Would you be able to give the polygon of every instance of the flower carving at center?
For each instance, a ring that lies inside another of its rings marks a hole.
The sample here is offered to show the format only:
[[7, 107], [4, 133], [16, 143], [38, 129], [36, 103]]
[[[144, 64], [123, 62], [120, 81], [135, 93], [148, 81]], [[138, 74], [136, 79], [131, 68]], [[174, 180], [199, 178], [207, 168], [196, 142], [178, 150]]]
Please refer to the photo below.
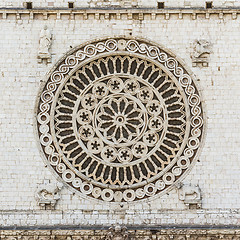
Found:
[[143, 129], [144, 123], [144, 116], [143, 109], [132, 99], [119, 94], [117, 95], [113, 95], [105, 99], [103, 99], [103, 103], [98, 110], [96, 114], [97, 116], [97, 126], [99, 131], [105, 139], [117, 145], [126, 143], [133, 140], [140, 135]]

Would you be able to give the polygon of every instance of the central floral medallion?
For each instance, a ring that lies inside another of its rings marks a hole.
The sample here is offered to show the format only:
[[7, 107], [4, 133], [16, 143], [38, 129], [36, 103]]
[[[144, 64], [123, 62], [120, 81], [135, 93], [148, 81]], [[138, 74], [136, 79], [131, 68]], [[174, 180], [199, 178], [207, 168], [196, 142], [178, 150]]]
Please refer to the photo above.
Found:
[[139, 78], [121, 74], [117, 76], [112, 76], [99, 79], [82, 93], [79, 99], [77, 108], [75, 108], [77, 112], [72, 115], [76, 116], [76, 127], [79, 140], [86, 148], [91, 156], [97, 159], [101, 159], [109, 163], [120, 164], [128, 164], [129, 162], [138, 160], [147, 155], [153, 148], [156, 143], [162, 139], [164, 123], [164, 119], [166, 119], [166, 114], [161, 103], [161, 96], [148, 84], [143, 81]]
[[118, 95], [114, 95], [109, 98], [103, 100], [103, 104], [100, 108], [97, 114], [97, 127], [102, 134], [103, 134], [104, 138], [108, 139], [116, 145], [128, 144], [129, 145], [132, 140], [139, 136], [142, 131], [144, 122], [144, 118], [143, 109], [139, 108], [139, 107], [134, 101], [134, 99], [130, 99], [129, 96]]

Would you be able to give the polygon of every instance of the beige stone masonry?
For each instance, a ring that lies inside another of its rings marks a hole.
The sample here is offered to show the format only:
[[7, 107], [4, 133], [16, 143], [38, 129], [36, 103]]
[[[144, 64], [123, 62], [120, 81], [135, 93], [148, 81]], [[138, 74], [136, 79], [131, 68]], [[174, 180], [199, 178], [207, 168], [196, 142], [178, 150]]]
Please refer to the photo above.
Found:
[[[239, 199], [240, 173], [240, 126], [239, 121], [240, 117], [240, 72], [240, 36], [239, 19], [240, 9], [165, 9], [161, 10], [153, 9], [128, 9], [124, 10], [102, 9], [36, 9], [36, 2], [32, 2], [35, 9], [0, 9], [0, 27], [1, 31], [0, 44], [0, 107], [0, 223], [1, 227], [53, 226], [56, 228], [60, 226], [102, 226], [105, 230], [113, 224], [127, 225], [130, 232], [134, 230], [130, 226], [183, 226], [195, 228], [199, 226], [240, 226], [240, 203]], [[161, 44], [172, 51], [185, 62], [188, 67], [196, 76], [206, 115], [206, 140], [201, 153], [194, 167], [183, 183], [188, 184], [198, 185], [201, 190], [202, 198], [202, 209], [189, 209], [178, 197], [178, 190], [174, 188], [167, 194], [154, 200], [143, 203], [137, 203], [122, 207], [98, 202], [80, 197], [65, 187], [61, 190], [61, 197], [58, 201], [54, 210], [41, 210], [35, 198], [36, 187], [46, 178], [55, 183], [56, 179], [45, 165], [37, 147], [33, 121], [35, 100], [39, 91], [40, 84], [45, 78], [47, 73], [62, 56], [71, 49], [94, 39], [118, 36], [130, 36], [142, 38]], [[203, 39], [209, 41], [212, 45], [212, 52], [209, 56], [209, 67], [198, 66], [193, 68], [191, 56], [194, 41]], [[50, 51], [53, 62], [39, 64], [37, 60], [40, 33], [46, 24], [53, 35]], [[221, 230], [221, 236], [212, 239], [228, 239]], [[4, 1], [0, 5], [5, 5], [13, 1]], [[209, 239], [200, 234], [201, 240]], [[11, 235], [17, 237], [16, 231]], [[182, 239], [190, 240], [184, 235]], [[204, 6], [205, 2], [197, 1]], [[4, 231], [5, 237], [10, 234]], [[54, 1], [55, 7], [59, 1]], [[191, 0], [191, 7], [195, 6]], [[173, 5], [177, 2], [171, 0]], [[75, 1], [82, 4], [83, 1]], [[214, 230], [216, 234], [220, 231]], [[18, 1], [21, 6], [22, 2]]]
[[1, 240], [15, 240], [19, 239], [32, 240], [30, 239], [49, 240], [82, 239], [86, 240], [91, 239], [91, 240], [110, 239], [116, 240], [133, 239], [143, 240], [143, 239], [174, 240], [204, 240], [208, 239], [215, 240], [219, 239], [230, 240], [240, 240], [240, 229], [188, 229], [184, 228], [176, 229], [164, 229], [158, 228], [147, 230], [141, 229], [129, 229], [125, 228], [124, 232], [120, 232], [121, 228], [119, 225], [119, 234], [113, 234], [116, 232], [111, 233], [112, 228], [108, 229], [107, 228], [101, 229], [96, 227], [96, 229], [76, 230], [4, 230], [0, 231]]
[[240, 13], [240, 9], [175, 9], [160, 9], [162, 10], [154, 9], [130, 9], [126, 10], [122, 9], [118, 10], [110, 9], [80, 9], [68, 10], [64, 9], [60, 10], [52, 9], [34, 9], [30, 10], [22, 9], [0, 9], [0, 21], [6, 19], [18, 20], [29, 19], [47, 20], [50, 19], [55, 20], [64, 19], [79, 20], [77, 19], [85, 20], [92, 19], [101, 20], [105, 19], [130, 20], [132, 19], [137, 20], [148, 20], [161, 19], [165, 18], [167, 20], [171, 19], [171, 17], [176, 16], [180, 19], [184, 19], [190, 17], [194, 20], [200, 18], [210, 19], [210, 21], [213, 16], [217, 16], [219, 19], [223, 19], [226, 15], [231, 15], [233, 20], [237, 19]]

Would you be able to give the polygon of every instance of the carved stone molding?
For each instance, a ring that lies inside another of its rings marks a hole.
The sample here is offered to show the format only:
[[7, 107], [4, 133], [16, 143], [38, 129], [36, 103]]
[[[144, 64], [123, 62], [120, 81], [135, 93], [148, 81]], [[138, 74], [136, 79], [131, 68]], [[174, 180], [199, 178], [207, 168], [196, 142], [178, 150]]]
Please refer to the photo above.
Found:
[[106, 7], [104, 8], [108, 7], [123, 8], [127, 8], [136, 7], [138, 4], [137, 0], [90, 0], [89, 3], [89, 7]]
[[126, 239], [137, 240], [145, 240], [149, 239], [162, 240], [217, 240], [221, 239], [226, 240], [240, 240], [240, 229], [207, 229], [186, 229], [150, 230], [128, 230], [126, 235], [125, 232], [124, 227], [120, 227], [117, 231], [113, 230], [113, 233], [109, 235], [109, 230], [4, 230], [0, 231], [1, 240], [21, 240], [19, 239], [28, 240], [92, 240], [108, 239], [121, 240]]
[[122, 227], [119, 225], [115, 225], [117, 226], [111, 227], [109, 228], [108, 233], [105, 238], [105, 240], [128, 240], [130, 239], [129, 234], [126, 227]]
[[[203, 16], [210, 21], [212, 17], [217, 15], [219, 19], [223, 19], [227, 16], [231, 16], [232, 20], [236, 20], [240, 13], [240, 9], [206, 9], [208, 10], [200, 9], [172, 9], [174, 10], [168, 9], [167, 10], [163, 9], [159, 10], [155, 9], [128, 9], [124, 11], [123, 10], [109, 9], [90, 9], [86, 10], [76, 9], [72, 10], [60, 9], [32, 9], [31, 11], [20, 9], [13, 8], [15, 9], [8, 9], [0, 10], [0, 21], [8, 19], [13, 21], [18, 20], [26, 19], [27, 15], [29, 20], [36, 20], [41, 19], [48, 20], [48, 18], [60, 20], [60, 19], [64, 21], [67, 19], [75, 20], [73, 19], [80, 19], [85, 21], [94, 17], [95, 20], [103, 19], [106, 21], [108, 19], [114, 19], [119, 20], [126, 19], [126, 15], [128, 15], [128, 19], [140, 20], [149, 19], [149, 15], [153, 21], [159, 17], [161, 20], [163, 15], [166, 20], [170, 20], [172, 16], [177, 17], [178, 15], [178, 19], [185, 20], [185, 16], [188, 20], [190, 15], [192, 20], [197, 20], [199, 15]], [[15, 15], [15, 19], [11, 17]]]

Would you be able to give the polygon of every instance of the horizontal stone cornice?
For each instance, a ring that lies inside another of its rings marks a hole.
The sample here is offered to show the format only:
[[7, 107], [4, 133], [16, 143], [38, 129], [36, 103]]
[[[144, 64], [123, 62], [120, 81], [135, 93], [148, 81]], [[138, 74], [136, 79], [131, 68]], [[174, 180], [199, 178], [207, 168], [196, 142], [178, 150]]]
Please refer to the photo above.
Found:
[[[177, 15], [178, 19], [183, 19], [190, 16], [194, 20], [201, 16], [201, 20], [203, 18], [210, 19], [214, 16], [216, 19], [216, 15], [220, 19], [221, 19], [228, 15], [232, 16], [232, 19], [237, 19], [240, 12], [240, 8], [226, 9], [161, 9], [163, 10], [155, 9], [140, 9], [142, 8], [134, 9], [48, 9], [50, 8], [42, 9], [30, 9], [32, 10], [14, 8], [2, 9], [0, 7], [0, 20], [9, 19], [15, 19], [19, 20], [24, 19], [41, 19], [48, 20], [50, 16], [52, 20], [53, 19], [84, 19], [82, 20], [94, 19], [98, 20], [101, 19], [132, 20], [141, 20], [150, 19], [154, 20], [158, 18], [171, 19], [172, 15]], [[69, 18], [63, 17], [64, 16], [68, 16]]]

